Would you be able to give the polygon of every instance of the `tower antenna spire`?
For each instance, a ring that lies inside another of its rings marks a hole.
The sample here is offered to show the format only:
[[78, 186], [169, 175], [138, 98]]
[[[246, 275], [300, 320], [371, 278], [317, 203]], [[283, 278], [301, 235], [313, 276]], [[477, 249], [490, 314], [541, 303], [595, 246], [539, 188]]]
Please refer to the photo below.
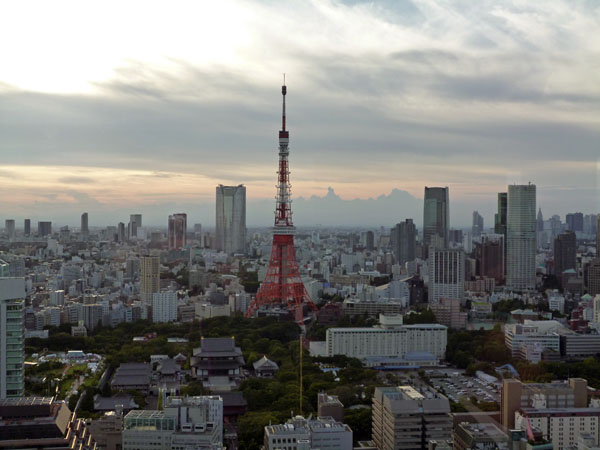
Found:
[[286, 132], [286, 115], [285, 98], [287, 91], [287, 90], [285, 82], [285, 74], [284, 72], [283, 77], [282, 93], [283, 99], [282, 120], [282, 131]]

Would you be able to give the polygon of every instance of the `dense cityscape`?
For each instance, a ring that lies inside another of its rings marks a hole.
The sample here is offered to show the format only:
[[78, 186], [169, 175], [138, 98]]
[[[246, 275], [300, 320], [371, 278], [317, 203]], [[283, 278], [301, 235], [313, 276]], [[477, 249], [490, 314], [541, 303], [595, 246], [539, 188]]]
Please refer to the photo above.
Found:
[[451, 205], [449, 187], [424, 187], [422, 230], [418, 230], [413, 217], [380, 229], [296, 229], [293, 224], [284, 84], [274, 227], [270, 230], [246, 229], [246, 186], [216, 186], [216, 227], [188, 226], [186, 212], [169, 215], [166, 228], [145, 227], [142, 214], [131, 214], [128, 223], [94, 227], [85, 211], [78, 227], [53, 230], [51, 221], [39, 221], [32, 231], [30, 218], [18, 229], [14, 219], [6, 219], [0, 255], [0, 444], [11, 448], [152, 449], [417, 449], [450, 448], [591, 449], [600, 446], [600, 333], [600, 216], [577, 212], [544, 220], [541, 209], [536, 210], [536, 184], [512, 185], [498, 195], [494, 225], [486, 227], [482, 216], [474, 210], [471, 229], [452, 229], [448, 213]]
[[30, 0], [0, 3], [0, 137], [0, 428], [0, 449], [37, 450], [600, 450], [600, 86], [594, 76], [598, 71], [600, 8], [590, 1], [330, 0], [222, 0], [210, 2], [140, 0], [91, 2]]

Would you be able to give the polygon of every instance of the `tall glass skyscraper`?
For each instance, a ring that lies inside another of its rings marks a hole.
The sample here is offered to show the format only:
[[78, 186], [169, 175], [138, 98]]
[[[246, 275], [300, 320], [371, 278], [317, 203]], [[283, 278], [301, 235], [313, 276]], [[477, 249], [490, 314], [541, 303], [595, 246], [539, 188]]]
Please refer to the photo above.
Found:
[[15, 397], [22, 397], [24, 393], [24, 323], [25, 283], [23, 278], [0, 278], [0, 399]]
[[536, 186], [532, 184], [526, 185], [508, 185], [507, 210], [507, 287], [517, 291], [530, 290], [535, 288], [536, 284]]
[[220, 185], [216, 187], [216, 244], [217, 250], [230, 254], [235, 253], [245, 253], [246, 249], [246, 189], [244, 185], [232, 186], [226, 186]]
[[[425, 187], [424, 201], [423, 242], [426, 248], [432, 245], [438, 246], [442, 243], [444, 248], [448, 247], [449, 215], [449, 191], [448, 187]], [[438, 236], [438, 238], [433, 237]]]

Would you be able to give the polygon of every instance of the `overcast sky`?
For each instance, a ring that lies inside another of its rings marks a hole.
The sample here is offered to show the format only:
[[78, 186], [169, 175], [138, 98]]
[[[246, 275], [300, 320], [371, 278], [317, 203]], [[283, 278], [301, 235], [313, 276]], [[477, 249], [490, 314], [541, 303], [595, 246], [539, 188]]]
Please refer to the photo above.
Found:
[[[401, 189], [422, 200], [424, 186], [450, 186], [452, 225], [470, 224], [472, 210], [479, 210], [490, 225], [498, 191], [506, 191], [506, 184], [533, 182], [538, 186], [538, 203], [546, 216], [576, 211], [590, 213], [600, 210], [600, 5], [597, 1], [349, 1], [171, 1], [33, 2], [24, 0], [0, 3], [0, 210], [6, 218], [48, 218], [60, 223], [73, 223], [82, 211], [90, 211], [90, 224], [110, 224], [126, 220], [129, 212], [142, 211], [158, 224], [166, 214], [186, 209], [190, 223], [214, 221], [215, 184], [246, 184], [249, 203], [274, 198], [282, 73], [286, 73], [293, 193], [294, 197], [327, 196], [329, 186], [344, 200], [375, 198]], [[330, 222], [306, 216], [295, 219], [298, 225]], [[407, 217], [399, 204], [398, 221]]]

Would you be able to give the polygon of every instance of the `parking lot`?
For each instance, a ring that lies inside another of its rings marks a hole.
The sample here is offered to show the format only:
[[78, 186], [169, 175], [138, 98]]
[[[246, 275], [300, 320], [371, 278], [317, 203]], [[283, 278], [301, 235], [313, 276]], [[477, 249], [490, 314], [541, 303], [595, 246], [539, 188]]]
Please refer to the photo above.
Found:
[[470, 377], [464, 375], [464, 371], [443, 369], [445, 370], [430, 370], [426, 371], [426, 375], [430, 380], [434, 388], [445, 395], [454, 402], [458, 402], [470, 399], [473, 395], [480, 402], [500, 402], [500, 386], [498, 381], [494, 382], [490, 380], [483, 380], [478, 377]]

